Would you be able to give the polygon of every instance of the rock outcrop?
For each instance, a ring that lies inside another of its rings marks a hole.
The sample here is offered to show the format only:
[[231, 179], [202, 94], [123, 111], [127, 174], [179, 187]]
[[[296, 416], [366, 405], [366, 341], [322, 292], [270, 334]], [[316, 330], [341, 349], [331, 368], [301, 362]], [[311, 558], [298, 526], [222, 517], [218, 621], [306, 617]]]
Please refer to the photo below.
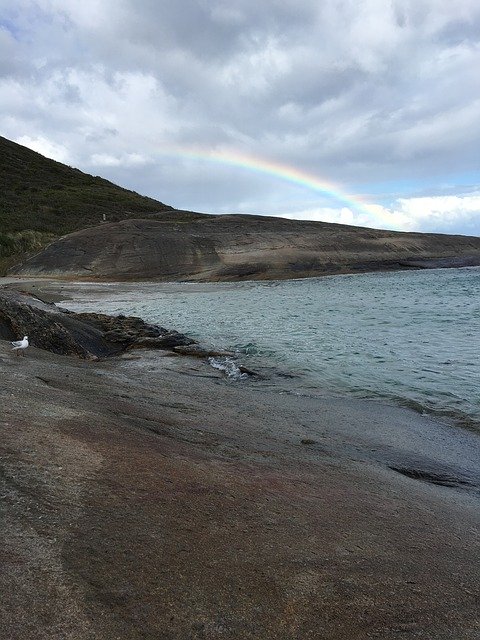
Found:
[[53, 304], [48, 304], [28, 294], [12, 290], [0, 290], [0, 340], [15, 340], [25, 335], [29, 335], [30, 345], [62, 355], [73, 355], [87, 359], [111, 356], [133, 348], [150, 348], [171, 350], [175, 347], [194, 344], [195, 340], [175, 331], [170, 331], [159, 326], [146, 323], [139, 318], [123, 316], [111, 316], [93, 313], [85, 313], [77, 314], [60, 308]]
[[120, 280], [174, 280], [183, 279], [205, 281], [296, 278], [338, 273], [419, 268], [480, 265], [480, 238], [437, 234], [404, 233], [317, 222], [304, 222], [275, 218], [239, 216], [211, 216], [188, 222], [162, 222], [154, 220], [130, 220], [88, 228], [63, 237], [11, 271], [19, 275]]

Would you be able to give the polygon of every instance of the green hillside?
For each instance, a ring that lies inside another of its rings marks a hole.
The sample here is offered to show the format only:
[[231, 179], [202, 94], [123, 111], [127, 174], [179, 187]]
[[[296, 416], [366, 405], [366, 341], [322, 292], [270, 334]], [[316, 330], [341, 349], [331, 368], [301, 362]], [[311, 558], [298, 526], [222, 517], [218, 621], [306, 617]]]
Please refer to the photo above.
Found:
[[149, 218], [180, 221], [192, 219], [201, 215], [176, 210], [165, 204], [120, 187], [98, 176], [92, 176], [53, 160], [0, 136], [0, 273], [12, 263], [41, 248], [55, 238], [80, 229], [101, 224], [104, 214], [108, 222], [134, 218]]
[[[0, 232], [17, 232], [27, 229], [61, 235], [100, 223], [105, 213], [109, 222], [125, 219], [144, 217], [173, 218], [177, 215], [174, 209], [160, 202], [120, 187], [100, 177], [87, 174], [45, 157], [25, 147], [0, 137]], [[182, 212], [181, 217], [190, 216]]]

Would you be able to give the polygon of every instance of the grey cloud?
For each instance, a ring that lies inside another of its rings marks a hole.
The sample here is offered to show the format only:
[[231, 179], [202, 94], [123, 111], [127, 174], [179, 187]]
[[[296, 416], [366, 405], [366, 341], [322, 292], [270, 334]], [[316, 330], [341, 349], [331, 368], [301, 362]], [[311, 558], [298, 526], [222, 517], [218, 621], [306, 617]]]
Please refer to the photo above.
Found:
[[180, 3], [151, 0], [82, 0], [20, 0], [14, 4], [0, 0], [0, 16], [11, 29], [0, 29], [0, 95], [7, 97], [0, 109], [0, 126], [5, 136], [45, 137], [68, 148], [73, 161], [87, 169], [93, 155], [140, 153], [153, 159], [152, 167], [108, 168], [121, 181], [175, 204], [185, 196], [189, 202], [199, 195], [199, 207], [208, 208], [208, 191], [214, 208], [234, 206], [244, 202], [279, 192], [267, 179], [262, 187], [254, 176], [228, 179], [201, 167], [176, 166], [178, 175], [156, 154], [159, 148], [170, 146], [229, 148], [283, 162], [338, 182], [382, 181], [420, 176], [434, 185], [440, 173], [478, 170], [479, 121], [473, 116], [480, 93], [477, 77], [480, 55], [477, 44], [480, 6], [471, 0], [429, 0], [359, 3], [355, 0], [269, 0], [268, 4], [252, 0], [184, 0]]
[[450, 47], [465, 43], [472, 44], [480, 42], [480, 16], [472, 16], [470, 20], [462, 19], [453, 20], [445, 25], [438, 33], [436, 38], [440, 44], [444, 44]]
[[121, 27], [125, 37], [158, 50], [168, 49], [173, 47], [189, 51], [200, 59], [224, 61], [240, 50], [254, 49], [266, 37], [282, 37], [285, 33], [307, 27], [315, 12], [315, 4], [310, 2], [297, 3], [274, 0], [268, 3], [259, 3], [253, 0], [244, 0], [236, 3], [214, 0], [184, 0], [180, 3], [159, 3], [154, 0], [144, 0], [140, 12], [137, 3], [129, 3], [129, 22]]
[[119, 130], [113, 128], [106, 127], [100, 130], [96, 130], [95, 133], [86, 133], [85, 140], [89, 142], [97, 142], [98, 140], [105, 141], [113, 137], [119, 136]]
[[9, 28], [0, 20], [0, 77], [11, 77], [13, 78], [25, 76], [30, 70], [30, 65], [28, 61], [22, 59], [18, 49], [18, 43]]

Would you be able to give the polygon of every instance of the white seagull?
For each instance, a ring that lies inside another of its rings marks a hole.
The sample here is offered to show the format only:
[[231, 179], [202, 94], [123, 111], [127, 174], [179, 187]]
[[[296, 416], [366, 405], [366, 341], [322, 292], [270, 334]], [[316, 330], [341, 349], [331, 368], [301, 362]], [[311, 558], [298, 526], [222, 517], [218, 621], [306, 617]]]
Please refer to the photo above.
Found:
[[22, 351], [26, 349], [29, 345], [28, 337], [26, 335], [22, 340], [18, 341], [14, 341], [11, 343], [13, 346], [13, 350], [17, 350], [17, 356], [19, 355], [20, 351]]

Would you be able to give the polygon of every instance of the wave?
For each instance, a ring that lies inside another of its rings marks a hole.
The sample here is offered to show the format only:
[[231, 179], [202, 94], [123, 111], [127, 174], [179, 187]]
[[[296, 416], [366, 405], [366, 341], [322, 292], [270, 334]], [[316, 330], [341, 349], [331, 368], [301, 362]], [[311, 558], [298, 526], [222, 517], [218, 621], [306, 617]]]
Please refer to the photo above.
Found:
[[232, 358], [227, 356], [228, 357], [212, 357], [208, 358], [208, 362], [213, 368], [224, 372], [228, 379], [236, 381], [248, 379], [248, 373], [243, 373], [239, 367]]

